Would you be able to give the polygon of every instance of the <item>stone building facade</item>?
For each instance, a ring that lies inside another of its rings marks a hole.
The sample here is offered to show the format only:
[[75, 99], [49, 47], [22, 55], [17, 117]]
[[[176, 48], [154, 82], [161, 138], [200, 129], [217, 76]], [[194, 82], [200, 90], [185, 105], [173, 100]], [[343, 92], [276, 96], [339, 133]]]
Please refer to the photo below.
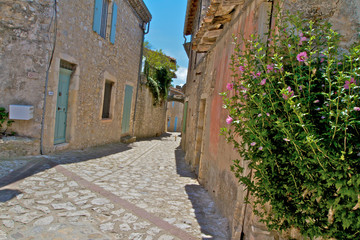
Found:
[[[255, 32], [263, 36], [267, 31], [271, 21], [268, 12], [272, 11], [272, 7], [281, 1], [249, 0], [188, 0], [184, 31], [184, 35], [191, 35], [191, 42], [184, 45], [189, 55], [189, 64], [185, 95], [184, 116], [184, 125], [182, 131], [182, 147], [186, 152], [186, 160], [197, 174], [199, 180], [213, 196], [219, 209], [229, 220], [231, 224], [232, 239], [275, 239], [302, 238], [294, 231], [289, 232], [287, 236], [280, 237], [277, 233], [269, 232], [266, 228], [253, 213], [250, 204], [246, 204], [244, 200], [248, 193], [235, 177], [230, 168], [234, 160], [239, 158], [232, 145], [227, 143], [224, 136], [220, 136], [220, 128], [227, 126], [225, 121], [228, 112], [222, 108], [223, 102], [219, 93], [226, 91], [226, 84], [231, 82], [230, 58], [233, 52], [233, 34], [244, 33], [246, 37]], [[318, 15], [329, 20], [335, 29], [343, 35], [341, 44], [346, 45], [354, 43], [357, 39], [360, 28], [360, 2], [356, 0], [332, 0], [328, 1], [298, 0], [286, 0], [282, 3], [282, 8], [293, 12], [300, 11], [307, 16]]]
[[6, 0], [0, 2], [0, 106], [9, 109], [9, 105], [29, 105], [34, 107], [33, 118], [29, 120], [15, 120], [11, 130], [32, 140], [36, 150], [33, 154], [44, 153], [67, 149], [79, 149], [110, 142], [119, 141], [122, 136], [132, 134], [135, 99], [140, 67], [144, 32], [152, 17], [142, 0], [85, 0], [71, 1], [37, 0], [30, 1], [20, 0]]
[[166, 114], [167, 124], [166, 124], [168, 133], [169, 132], [181, 132], [182, 127], [183, 109], [184, 105], [183, 100], [184, 93], [182, 91], [181, 87], [175, 87], [177, 88], [170, 87], [169, 92], [169, 96], [170, 98], [167, 103], [167, 110]]

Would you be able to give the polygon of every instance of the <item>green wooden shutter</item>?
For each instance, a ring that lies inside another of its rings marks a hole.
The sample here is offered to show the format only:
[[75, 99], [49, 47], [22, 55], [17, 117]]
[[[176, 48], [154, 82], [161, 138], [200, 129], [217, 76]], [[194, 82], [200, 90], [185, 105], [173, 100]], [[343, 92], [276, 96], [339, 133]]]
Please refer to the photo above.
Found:
[[131, 105], [132, 99], [133, 87], [128, 85], [126, 85], [125, 89], [124, 104], [123, 109], [122, 128], [122, 133], [125, 133], [129, 131], [130, 127], [130, 123]]
[[186, 132], [186, 128], [187, 114], [188, 102], [185, 102], [183, 117], [183, 129], [182, 129], [184, 133]]
[[113, 3], [112, 16], [111, 29], [110, 38], [110, 42], [114, 44], [115, 42], [116, 31], [117, 15], [117, 10], [118, 8], [116, 3], [115, 2]]
[[95, 0], [94, 14], [93, 21], [93, 30], [99, 34], [100, 34], [101, 24], [102, 9], [103, 5], [103, 0]]

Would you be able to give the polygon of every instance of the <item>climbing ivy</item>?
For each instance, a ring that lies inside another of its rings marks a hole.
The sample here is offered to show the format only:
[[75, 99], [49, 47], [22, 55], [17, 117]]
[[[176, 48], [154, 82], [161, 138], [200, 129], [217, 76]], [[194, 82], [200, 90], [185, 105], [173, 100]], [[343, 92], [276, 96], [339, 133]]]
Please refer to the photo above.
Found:
[[[224, 99], [224, 107], [230, 112], [226, 120], [229, 127], [221, 129], [228, 141], [233, 143], [243, 160], [235, 160], [232, 169], [239, 180], [252, 193], [255, 212], [269, 228], [280, 231], [295, 227], [306, 237], [313, 238], [319, 236], [326, 238], [347, 239], [360, 239], [360, 87], [360, 47], [359, 42], [351, 47], [346, 54], [341, 54], [339, 47], [340, 35], [332, 29], [328, 22], [318, 19], [306, 19], [300, 15], [293, 15], [279, 11], [274, 28], [269, 35], [269, 39], [265, 42], [256, 35], [235, 37], [235, 52], [232, 56], [231, 69], [233, 73], [233, 80], [227, 84], [227, 91], [223, 93]], [[244, 172], [245, 162], [252, 170], [247, 176]], [[271, 204], [270, 209], [264, 206]]]

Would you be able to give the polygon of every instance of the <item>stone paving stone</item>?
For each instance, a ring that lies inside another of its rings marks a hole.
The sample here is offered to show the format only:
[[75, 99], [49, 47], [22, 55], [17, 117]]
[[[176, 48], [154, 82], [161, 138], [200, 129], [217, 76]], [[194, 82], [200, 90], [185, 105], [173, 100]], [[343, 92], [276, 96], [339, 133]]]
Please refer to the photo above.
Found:
[[[173, 136], [136, 142], [130, 145], [116, 144], [79, 151], [75, 151], [44, 157], [44, 165], [35, 173], [18, 182], [0, 188], [0, 240], [3, 234], [8, 239], [165, 239], [186, 239], [186, 233], [193, 239], [229, 239], [228, 228], [228, 223], [218, 212], [208, 193], [200, 186], [183, 161], [183, 156], [175, 155], [175, 150], [179, 145], [180, 137], [175, 141]], [[62, 166], [55, 166], [49, 160]]]

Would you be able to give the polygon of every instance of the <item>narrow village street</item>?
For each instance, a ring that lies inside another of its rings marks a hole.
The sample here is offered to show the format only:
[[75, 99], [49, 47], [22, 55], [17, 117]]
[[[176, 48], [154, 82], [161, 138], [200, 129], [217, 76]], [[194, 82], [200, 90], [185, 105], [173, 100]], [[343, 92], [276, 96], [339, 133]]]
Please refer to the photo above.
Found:
[[130, 144], [117, 143], [89, 149], [66, 152], [55, 155], [18, 158], [10, 161], [4, 160], [0, 161], [0, 239], [81, 239], [167, 239], [229, 239], [227, 219], [220, 216], [206, 190], [200, 186], [195, 177], [184, 162], [184, 154], [179, 146], [181, 138], [178, 133], [167, 133], [161, 137], [140, 141]]

